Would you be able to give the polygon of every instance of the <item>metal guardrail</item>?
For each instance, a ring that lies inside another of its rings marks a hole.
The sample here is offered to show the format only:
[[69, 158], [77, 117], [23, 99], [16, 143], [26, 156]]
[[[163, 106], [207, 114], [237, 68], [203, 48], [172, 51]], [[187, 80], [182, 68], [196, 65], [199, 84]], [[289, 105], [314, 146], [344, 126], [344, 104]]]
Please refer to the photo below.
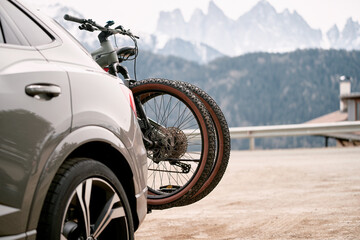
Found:
[[[248, 138], [249, 140], [250, 150], [255, 149], [255, 138], [274, 137], [299, 136], [304, 136], [319, 135], [328, 136], [334, 134], [342, 134], [347, 133], [360, 132], [360, 121], [343, 121], [345, 122], [322, 123], [311, 123], [283, 125], [262, 126], [244, 127], [240, 127], [230, 128], [230, 134], [232, 139], [239, 139]], [[360, 136], [356, 136], [359, 141]]]
[[[360, 132], [360, 121], [343, 121], [345, 122], [321, 123], [311, 123], [283, 125], [260, 126], [240, 127], [236, 127], [230, 128], [230, 134], [232, 139], [241, 139], [248, 138], [250, 141], [250, 149], [255, 149], [255, 138], [274, 137], [298, 136], [315, 135], [324, 135], [349, 133], [356, 132]], [[189, 135], [193, 138], [199, 138], [199, 131], [187, 130], [184, 133]]]
[[327, 134], [338, 133], [355, 132], [360, 131], [360, 121], [347, 121], [345, 122], [324, 123], [302, 124], [279, 125], [265, 126], [239, 127], [230, 128], [231, 138], [239, 138], [262, 137], [268, 137], [291, 136], [318, 135], [325, 135]]

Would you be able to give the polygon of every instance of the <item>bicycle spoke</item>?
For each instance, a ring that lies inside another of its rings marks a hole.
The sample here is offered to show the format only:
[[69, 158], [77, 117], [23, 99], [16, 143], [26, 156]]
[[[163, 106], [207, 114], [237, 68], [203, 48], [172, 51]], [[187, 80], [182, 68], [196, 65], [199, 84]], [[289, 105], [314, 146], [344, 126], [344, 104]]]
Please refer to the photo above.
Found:
[[[161, 126], [166, 127], [174, 127], [177, 129], [193, 129], [193, 132], [200, 128], [191, 111], [189, 111], [181, 101], [177, 100], [172, 96], [153, 93], [148, 95], [147, 101], [143, 103], [147, 116], [152, 119]], [[148, 166], [149, 173], [148, 178], [150, 182], [149, 186], [154, 189], [160, 189], [161, 186], [170, 185], [176, 185], [181, 186], [185, 185], [195, 171], [196, 167], [200, 161], [200, 154], [198, 153], [201, 149], [202, 144], [198, 141], [191, 141], [192, 137], [186, 139], [187, 145], [194, 149], [190, 151], [188, 150], [184, 153], [186, 157], [183, 159], [176, 159], [180, 162], [192, 162], [194, 163], [189, 173], [184, 173], [182, 169], [177, 166], [170, 164], [170, 160], [165, 159], [159, 160], [161, 162], [155, 163], [154, 154], [150, 154], [148, 157], [150, 158]], [[177, 145], [177, 141], [173, 144]], [[195, 154], [197, 157], [193, 158]]]
[[[196, 193], [197, 189], [200, 189], [201, 183], [210, 171], [213, 159], [213, 153], [211, 148], [214, 144], [214, 138], [211, 131], [212, 127], [212, 122], [206, 121], [208, 114], [204, 107], [195, 96], [181, 85], [171, 84], [171, 81], [159, 79], [149, 79], [142, 82], [136, 83], [132, 86], [133, 94], [141, 100], [145, 114], [149, 120], [153, 128], [144, 131], [148, 138], [156, 144], [147, 148], [148, 164], [148, 187], [149, 191], [148, 202], [152, 207], [154, 203], [166, 202], [168, 198], [177, 199], [188, 192], [189, 196]], [[204, 138], [205, 133], [207, 137]]]

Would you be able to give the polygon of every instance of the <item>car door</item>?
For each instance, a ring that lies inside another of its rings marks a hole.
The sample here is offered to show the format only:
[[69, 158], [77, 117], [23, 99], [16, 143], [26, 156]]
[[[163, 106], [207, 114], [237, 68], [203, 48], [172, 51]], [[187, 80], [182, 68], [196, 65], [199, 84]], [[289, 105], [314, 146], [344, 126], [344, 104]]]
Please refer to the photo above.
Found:
[[6, 0], [1, 0], [0, 5], [0, 194], [0, 236], [19, 234], [25, 232], [32, 199], [41, 171], [55, 147], [70, 130], [71, 120], [71, 108], [69, 83], [67, 73], [54, 64], [48, 62], [37, 49], [38, 45], [43, 47], [49, 44], [53, 44], [56, 39], [43, 29], [39, 23], [22, 8]]

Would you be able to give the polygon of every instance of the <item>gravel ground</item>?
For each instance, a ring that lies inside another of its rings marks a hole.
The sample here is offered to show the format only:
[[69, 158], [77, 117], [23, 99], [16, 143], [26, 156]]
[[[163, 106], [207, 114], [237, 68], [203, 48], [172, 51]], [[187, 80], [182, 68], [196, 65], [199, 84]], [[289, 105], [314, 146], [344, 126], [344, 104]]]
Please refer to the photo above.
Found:
[[189, 206], [162, 210], [155, 210], [149, 214], [135, 235], [135, 240], [190, 239], [335, 239], [360, 239], [360, 148], [325, 148], [323, 149], [304, 149], [253, 151], [233, 151], [231, 157], [228, 169], [222, 181], [212, 193], [202, 200]]

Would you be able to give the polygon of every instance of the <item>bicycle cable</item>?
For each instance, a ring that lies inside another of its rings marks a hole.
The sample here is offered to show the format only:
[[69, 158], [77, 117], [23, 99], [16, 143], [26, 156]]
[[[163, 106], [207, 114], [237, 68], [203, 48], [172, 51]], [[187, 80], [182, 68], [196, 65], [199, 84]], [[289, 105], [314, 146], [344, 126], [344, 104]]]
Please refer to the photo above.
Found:
[[137, 81], [136, 68], [137, 59], [138, 53], [138, 49], [137, 40], [135, 38], [131, 37], [131, 38], [134, 42], [135, 48], [134, 65], [134, 75], [135, 81]]

